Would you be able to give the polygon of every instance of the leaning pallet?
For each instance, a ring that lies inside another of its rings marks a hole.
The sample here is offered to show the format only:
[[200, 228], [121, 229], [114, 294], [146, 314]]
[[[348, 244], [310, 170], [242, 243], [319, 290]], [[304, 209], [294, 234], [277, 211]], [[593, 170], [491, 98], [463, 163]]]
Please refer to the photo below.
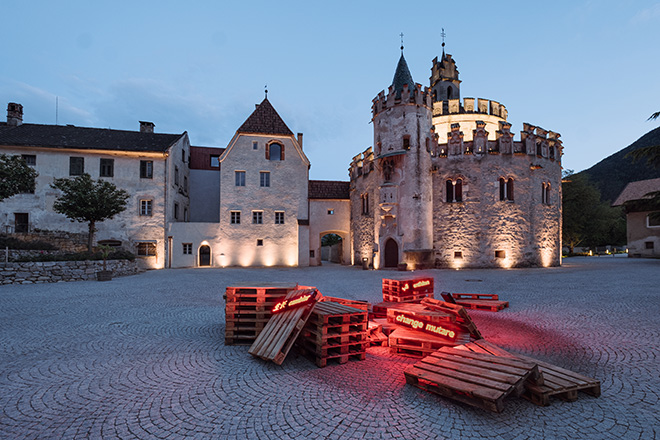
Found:
[[453, 348], [445, 347], [426, 357], [416, 364], [406, 369], [404, 373], [407, 383], [428, 391], [484, 409], [499, 412], [503, 411], [504, 399], [511, 394], [520, 395], [524, 390], [523, 384], [528, 380], [542, 383], [543, 379], [534, 363], [518, 359], [502, 357]]
[[227, 287], [224, 297], [226, 301], [225, 308], [225, 345], [244, 344], [252, 344], [269, 320], [272, 314], [271, 310], [277, 302], [282, 300], [289, 292], [298, 289], [298, 285], [287, 283], [245, 283], [240, 286], [233, 286]]
[[310, 316], [315, 305], [322, 295], [315, 289], [292, 290], [283, 300], [274, 306], [273, 315], [256, 339], [248, 351], [253, 356], [272, 361], [277, 364], [281, 365]]
[[477, 294], [453, 293], [443, 292], [441, 295], [446, 302], [457, 304], [469, 309], [481, 310], [497, 312], [505, 308], [509, 307], [509, 303], [506, 301], [500, 301], [497, 294]]
[[577, 392], [581, 391], [596, 397], [600, 396], [600, 381], [560, 367], [519, 354], [513, 354], [493, 344], [480, 340], [457, 347], [477, 353], [489, 353], [497, 356], [518, 358], [530, 362], [536, 363], [544, 379], [543, 384], [531, 383], [525, 384], [525, 392], [521, 395], [539, 406], [549, 406], [551, 396], [557, 397], [565, 401], [575, 401], [578, 397]]
[[367, 301], [354, 300], [350, 300], [342, 298], [326, 296], [323, 296], [319, 302], [332, 302], [342, 304], [351, 307], [363, 310], [368, 312], [370, 307]]
[[426, 308], [450, 314], [455, 316], [455, 319], [458, 324], [466, 329], [474, 339], [482, 339], [482, 336], [475, 324], [463, 306], [456, 304], [449, 303], [431, 298], [426, 298], [420, 303]]
[[350, 359], [364, 360], [366, 356], [366, 349], [370, 344], [367, 335], [367, 311], [347, 306], [334, 302], [320, 302], [315, 305], [309, 318], [297, 342], [305, 354], [313, 360], [318, 367], [325, 367], [330, 360], [343, 364]]

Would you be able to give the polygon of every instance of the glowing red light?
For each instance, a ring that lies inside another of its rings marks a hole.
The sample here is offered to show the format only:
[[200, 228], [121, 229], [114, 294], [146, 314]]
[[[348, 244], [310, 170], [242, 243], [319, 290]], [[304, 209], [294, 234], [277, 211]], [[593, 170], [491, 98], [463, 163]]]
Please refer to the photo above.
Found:
[[307, 293], [287, 299], [285, 299], [276, 304], [274, 308], [272, 309], [272, 313], [278, 313], [305, 305], [310, 302], [313, 298], [312, 294], [308, 293]]

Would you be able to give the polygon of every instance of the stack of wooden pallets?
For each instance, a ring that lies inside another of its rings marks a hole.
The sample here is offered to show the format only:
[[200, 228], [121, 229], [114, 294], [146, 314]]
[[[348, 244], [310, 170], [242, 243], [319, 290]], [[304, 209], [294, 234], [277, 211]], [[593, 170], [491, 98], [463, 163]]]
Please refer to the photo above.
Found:
[[318, 367], [325, 367], [329, 361], [335, 361], [341, 364], [346, 363], [349, 359], [364, 360], [366, 356], [366, 349], [370, 343], [367, 337], [368, 317], [367, 311], [330, 301], [316, 303], [298, 340], [298, 344], [305, 354], [313, 360]]
[[233, 286], [227, 287], [225, 295], [225, 345], [244, 344], [252, 344], [272, 316], [272, 308], [290, 292], [298, 287], [294, 284], [272, 283], [268, 284], [258, 283], [247, 283], [240, 286]]
[[382, 284], [383, 302], [415, 302], [427, 297], [433, 297], [434, 285], [434, 279], [431, 277], [422, 277], [418, 278], [400, 280], [394, 279], [382, 279]]

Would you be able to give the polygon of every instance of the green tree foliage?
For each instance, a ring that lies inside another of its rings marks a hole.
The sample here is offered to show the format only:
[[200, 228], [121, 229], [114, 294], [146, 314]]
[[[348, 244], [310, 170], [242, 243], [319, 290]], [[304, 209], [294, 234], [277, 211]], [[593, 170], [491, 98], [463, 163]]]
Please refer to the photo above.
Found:
[[321, 240], [321, 245], [324, 246], [331, 246], [338, 243], [342, 241], [342, 237], [336, 234], [331, 233], [323, 236]]
[[35, 186], [35, 180], [38, 174], [34, 169], [27, 165], [21, 156], [11, 156], [0, 153], [0, 202], [16, 194], [24, 192], [34, 192]]
[[[646, 210], [652, 211], [656, 210], [660, 211], [660, 191], [646, 194], [646, 198], [642, 200], [636, 200], [625, 202], [627, 203], [623, 205], [627, 212]], [[660, 145], [654, 145], [636, 150], [630, 153], [634, 161], [642, 160], [646, 159], [646, 164], [650, 167], [657, 169], [660, 168]], [[650, 214], [652, 219], [656, 220], [660, 220], [660, 212], [653, 212]], [[660, 112], [654, 112], [647, 120], [654, 120], [660, 117]]]
[[56, 212], [63, 214], [73, 221], [84, 222], [88, 223], [89, 236], [88, 241], [88, 251], [92, 253], [93, 239], [95, 228], [95, 224], [111, 218], [125, 210], [129, 195], [125, 190], [119, 189], [113, 184], [100, 179], [96, 182], [91, 179], [90, 175], [86, 173], [73, 179], [60, 178], [53, 181], [52, 187], [63, 192], [56, 200], [53, 206]]
[[625, 243], [625, 220], [621, 208], [611, 208], [607, 202], [601, 202], [599, 191], [584, 174], [574, 174], [565, 176], [562, 185], [563, 220], [562, 230], [563, 242], [569, 249], [569, 253], [573, 253], [574, 247], [579, 245], [593, 247], [611, 244], [617, 245]]

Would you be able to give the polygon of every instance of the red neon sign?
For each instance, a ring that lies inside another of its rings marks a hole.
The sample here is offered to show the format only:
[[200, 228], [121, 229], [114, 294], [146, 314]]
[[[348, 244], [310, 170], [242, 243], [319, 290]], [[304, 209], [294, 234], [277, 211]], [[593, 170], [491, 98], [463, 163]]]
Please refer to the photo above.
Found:
[[[429, 279], [424, 279], [413, 283], [412, 286], [413, 291], [419, 289], [419, 288], [431, 285], [431, 280]], [[402, 288], [402, 292], [406, 292], [410, 289], [410, 285], [407, 281], [403, 286]]]
[[272, 313], [278, 313], [306, 305], [310, 302], [315, 298], [311, 293], [305, 293], [291, 298], [285, 299], [277, 303], [273, 309], [272, 308]]
[[452, 330], [445, 328], [440, 325], [424, 321], [417, 318], [412, 318], [402, 314], [395, 315], [395, 320], [398, 324], [406, 326], [416, 330], [423, 331], [438, 336], [445, 337], [451, 339], [455, 339], [456, 333]]

